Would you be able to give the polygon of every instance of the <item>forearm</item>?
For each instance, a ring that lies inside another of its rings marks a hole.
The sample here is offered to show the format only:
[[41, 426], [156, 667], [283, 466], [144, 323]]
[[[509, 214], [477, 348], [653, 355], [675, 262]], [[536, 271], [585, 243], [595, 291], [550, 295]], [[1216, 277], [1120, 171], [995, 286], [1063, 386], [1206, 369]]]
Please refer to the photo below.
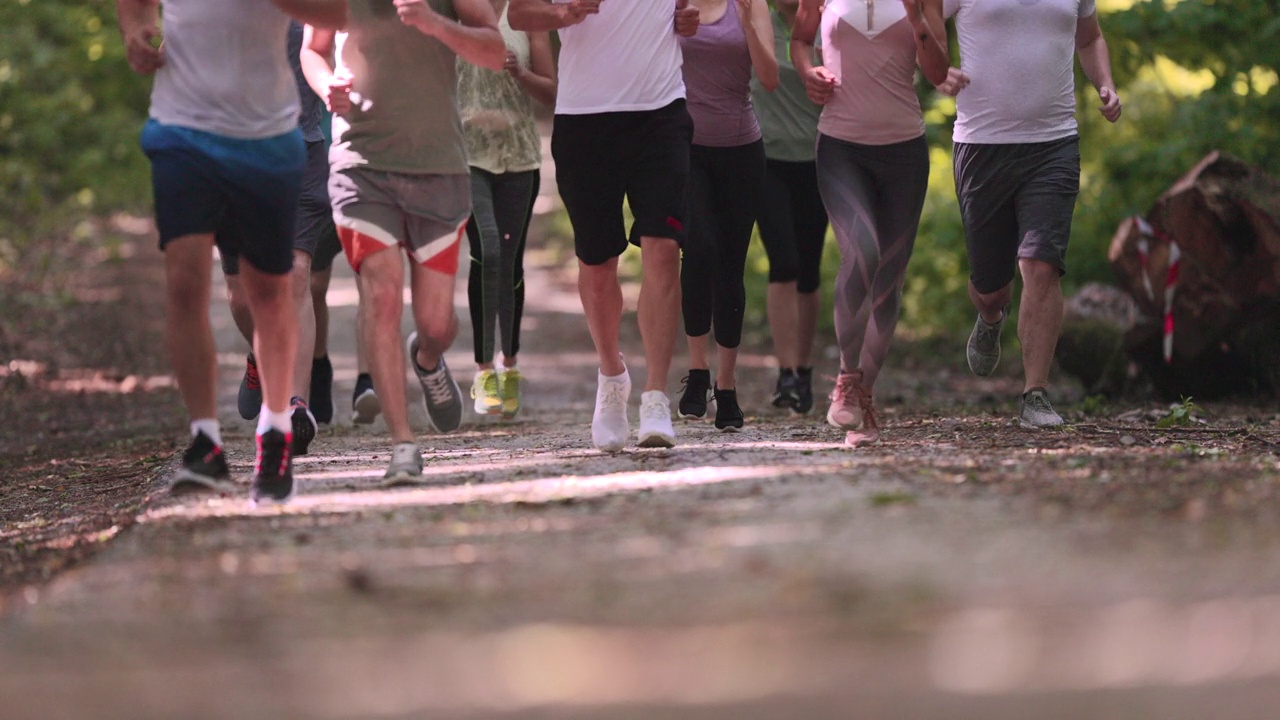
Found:
[[508, 21], [513, 29], [528, 32], [548, 32], [558, 30], [571, 25], [572, 21], [565, 10], [567, 6], [560, 4], [555, 4], [542, 0], [511, 0], [508, 10]]
[[271, 0], [275, 5], [287, 14], [303, 23], [330, 29], [341, 29], [347, 24], [347, 0]]
[[334, 75], [334, 68], [329, 58], [309, 48], [304, 45], [299, 57], [301, 68], [309, 86], [321, 98], [326, 97]]
[[791, 59], [794, 67], [799, 74], [803, 75], [817, 65], [814, 61], [815, 49], [811, 41], [806, 41], [799, 38], [793, 34], [790, 46]]
[[929, 17], [920, 27], [915, 29], [916, 54], [918, 64], [926, 79], [935, 86], [947, 80], [950, 58], [945, 41], [945, 27], [940, 18]]
[[118, 26], [122, 37], [126, 38], [144, 28], [155, 28], [159, 20], [159, 8], [158, 1], [148, 0], [117, 0], [117, 8]]
[[475, 27], [453, 22], [444, 22], [432, 35], [438, 39], [453, 51], [458, 57], [471, 64], [497, 71], [503, 71], [506, 58], [506, 47], [498, 30], [493, 27]]
[[554, 107], [558, 89], [558, 84], [555, 79], [537, 74], [532, 71], [526, 71], [518, 77], [519, 83], [532, 98], [543, 105], [549, 107]]
[[777, 86], [779, 74], [778, 62], [774, 52], [771, 21], [766, 13], [765, 18], [770, 24], [766, 26], [768, 33], [767, 38], [758, 23], [753, 22], [747, 33], [748, 48], [753, 70], [758, 80], [765, 89], [771, 91]]
[[1105, 87], [1114, 89], [1114, 82], [1112, 76], [1112, 69], [1108, 46], [1104, 37], [1100, 35], [1086, 45], [1077, 49], [1081, 66], [1086, 76], [1098, 90]]

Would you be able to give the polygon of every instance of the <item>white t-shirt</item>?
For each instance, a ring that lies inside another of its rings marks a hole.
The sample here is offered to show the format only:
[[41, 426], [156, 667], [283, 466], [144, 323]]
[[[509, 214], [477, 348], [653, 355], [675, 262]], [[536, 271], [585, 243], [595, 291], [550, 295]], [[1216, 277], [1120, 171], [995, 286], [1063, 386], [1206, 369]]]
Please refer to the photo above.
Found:
[[559, 31], [562, 46], [559, 61], [559, 82], [556, 106], [556, 114], [589, 114], [620, 111], [640, 111], [661, 108], [685, 96], [682, 74], [682, 54], [674, 26], [674, 0], [607, 0], [600, 4], [600, 12]]
[[1046, 142], [1076, 135], [1074, 76], [1075, 39], [1078, 20], [1096, 13], [1095, 0], [947, 0], [946, 11], [955, 16], [962, 68], [969, 76], [972, 83], [957, 96], [957, 118], [953, 135], [955, 142], [995, 144]]

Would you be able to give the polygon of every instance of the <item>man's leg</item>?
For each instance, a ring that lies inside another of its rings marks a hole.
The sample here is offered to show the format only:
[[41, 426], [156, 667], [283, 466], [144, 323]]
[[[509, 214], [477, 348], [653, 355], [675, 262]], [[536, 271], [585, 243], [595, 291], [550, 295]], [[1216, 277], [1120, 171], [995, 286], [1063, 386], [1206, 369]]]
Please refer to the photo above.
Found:
[[429, 370], [437, 367], [456, 337], [459, 328], [453, 302], [456, 280], [456, 274], [440, 272], [412, 262], [410, 276], [414, 322], [418, 333], [417, 355], [415, 360], [421, 368]]
[[253, 315], [255, 330], [254, 348], [262, 383], [264, 406], [273, 413], [285, 413], [289, 408], [293, 387], [292, 376], [298, 348], [298, 317], [292, 302], [292, 274], [277, 275], [261, 272], [246, 262], [241, 266], [241, 278]]
[[[620, 355], [619, 342], [619, 332], [623, 309], [623, 298], [617, 274], [619, 258], [615, 257], [602, 263], [589, 265], [579, 259], [578, 289], [589, 329], [599, 359], [601, 375], [612, 377], [622, 374], [626, 369]], [[645, 286], [641, 286], [641, 330], [644, 335]], [[679, 294], [676, 293], [675, 307], [677, 312], [679, 307]], [[643, 260], [647, 279], [649, 260]], [[670, 345], [674, 346], [674, 325]], [[678, 289], [678, 269], [675, 282]], [[670, 349], [667, 356], [669, 361]]]
[[311, 293], [311, 268], [312, 256], [304, 251], [294, 249], [294, 262], [290, 277], [290, 292], [292, 304], [297, 317], [298, 341], [291, 391], [292, 395], [308, 401], [310, 394], [310, 380], [316, 333], [316, 318]]
[[1018, 333], [1023, 355], [1025, 378], [1024, 392], [1037, 388], [1048, 388], [1050, 369], [1063, 320], [1063, 297], [1058, 269], [1049, 264], [1035, 259], [1022, 259], [1019, 263], [1023, 281], [1018, 323]]
[[309, 286], [314, 318], [315, 337], [312, 358], [317, 359], [327, 357], [328, 353], [329, 327], [329, 309], [327, 303], [327, 293], [331, 282], [332, 268], [321, 271], [313, 270], [310, 275]]
[[[680, 247], [673, 238], [641, 237], [643, 277], [638, 307], [638, 318], [648, 369], [645, 391], [666, 392], [671, 361], [678, 331], [681, 308], [680, 273]], [[617, 289], [617, 319], [613, 323], [613, 342], [616, 349], [618, 326], [621, 314], [621, 292]], [[601, 350], [602, 368], [605, 355]], [[615, 259], [615, 285], [616, 289], [616, 263]]]
[[238, 271], [234, 274], [225, 274], [228, 305], [230, 309], [234, 323], [244, 339], [252, 346], [254, 331], [253, 319], [245, 289]]
[[405, 362], [402, 350], [400, 329], [404, 306], [403, 299], [404, 272], [402, 256], [397, 247], [389, 247], [365, 257], [360, 266], [357, 278], [361, 289], [361, 330], [371, 375], [381, 398], [385, 399], [381, 407], [394, 443], [414, 443], [414, 435], [409, 425], [407, 405], [405, 401]]
[[216, 350], [209, 315], [211, 283], [213, 234], [202, 234], [176, 238], [165, 245], [167, 311], [166, 318], [166, 337], [173, 370], [189, 417], [193, 420], [216, 419]]

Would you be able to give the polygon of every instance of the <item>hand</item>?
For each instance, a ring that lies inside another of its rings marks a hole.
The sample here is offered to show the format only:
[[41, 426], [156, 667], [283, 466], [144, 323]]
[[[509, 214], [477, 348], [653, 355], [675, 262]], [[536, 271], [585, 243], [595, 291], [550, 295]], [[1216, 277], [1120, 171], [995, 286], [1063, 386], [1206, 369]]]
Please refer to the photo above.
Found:
[[572, 0], [567, 3], [557, 3], [556, 7], [560, 9], [566, 27], [580, 23], [590, 15], [598, 14], [602, 0]]
[[[698, 8], [690, 5], [688, 0], [676, 0], [674, 16], [674, 27], [677, 34], [684, 37], [693, 37], [697, 32], [700, 22], [700, 12]], [[746, 0], [749, 7], [750, 0]], [[744, 0], [737, 0], [741, 3]]]
[[913, 28], [919, 30], [924, 23], [922, 0], [902, 0], [904, 6], [906, 10], [907, 17]]
[[431, 8], [425, 0], [394, 0], [398, 15], [402, 23], [415, 28], [427, 35], [434, 35], [436, 30], [444, 24], [445, 19]]
[[830, 100], [839, 82], [832, 72], [823, 66], [815, 66], [805, 73], [804, 82], [807, 95], [815, 104], [824, 105]]
[[353, 79], [349, 72], [343, 68], [334, 73], [329, 83], [324, 101], [328, 110], [335, 114], [341, 115], [349, 112], [352, 108], [351, 92]]
[[968, 75], [958, 68], [949, 67], [946, 80], [942, 83], [936, 86], [937, 91], [947, 96], [954, 97], [971, 83]]
[[155, 73], [165, 63], [162, 50], [163, 42], [155, 42], [159, 34], [158, 28], [152, 27], [143, 27], [130, 33], [124, 37], [127, 61], [132, 69], [139, 74], [149, 75]]
[[1102, 86], [1098, 91], [1100, 99], [1103, 103], [1100, 109], [1101, 114], [1111, 123], [1117, 122], [1121, 115], [1122, 111], [1122, 102], [1115, 90], [1106, 86]]
[[504, 63], [504, 69], [513, 77], [518, 79], [524, 74], [525, 70], [521, 65], [518, 58], [514, 52], [508, 50], [506, 54], [506, 59]]

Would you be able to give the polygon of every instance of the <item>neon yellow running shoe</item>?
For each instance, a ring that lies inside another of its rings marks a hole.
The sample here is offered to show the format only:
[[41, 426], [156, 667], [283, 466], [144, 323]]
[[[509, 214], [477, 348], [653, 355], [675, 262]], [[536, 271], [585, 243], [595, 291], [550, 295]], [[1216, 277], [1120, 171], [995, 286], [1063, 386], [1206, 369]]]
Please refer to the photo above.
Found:
[[471, 396], [474, 401], [474, 411], [480, 415], [495, 415], [502, 412], [504, 403], [499, 391], [499, 379], [497, 373], [491, 369], [476, 372], [471, 389]]
[[501, 411], [504, 418], [514, 418], [519, 412], [521, 407], [523, 378], [518, 368], [512, 367], [504, 370], [501, 374], [501, 387], [502, 407]]

